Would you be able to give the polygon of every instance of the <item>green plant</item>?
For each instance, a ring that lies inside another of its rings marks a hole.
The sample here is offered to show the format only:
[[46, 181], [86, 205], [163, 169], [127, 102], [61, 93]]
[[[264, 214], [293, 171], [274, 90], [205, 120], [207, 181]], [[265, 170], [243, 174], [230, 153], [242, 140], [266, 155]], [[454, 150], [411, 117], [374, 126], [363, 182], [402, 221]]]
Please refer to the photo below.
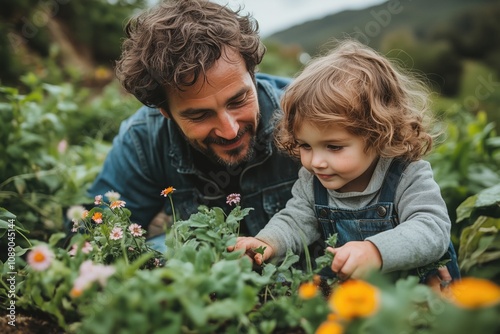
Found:
[[[500, 286], [488, 280], [470, 277], [452, 284], [446, 294], [435, 293], [430, 287], [419, 284], [417, 276], [398, 280], [395, 284], [382, 274], [375, 272], [365, 280], [350, 280], [340, 284], [329, 282], [325, 291], [314, 271], [301, 271], [293, 267], [299, 256], [288, 253], [283, 263], [267, 263], [260, 267], [252, 267], [252, 263], [239, 252], [227, 252], [228, 246], [233, 245], [238, 235], [239, 223], [251, 210], [241, 208], [238, 202], [228, 215], [219, 208], [200, 207], [198, 212], [185, 221], [176, 221], [168, 232], [167, 244], [168, 248], [163, 261], [155, 261], [156, 254], [144, 242], [143, 237], [128, 220], [129, 214], [116, 194], [109, 193], [109, 204], [103, 203], [101, 195], [95, 198], [96, 209], [75, 212], [74, 229], [86, 229], [88, 234], [76, 235], [67, 249], [56, 246], [64, 234], [53, 235], [48, 244], [34, 241], [34, 245], [26, 255], [27, 267], [22, 254], [17, 254], [17, 269], [19, 280], [16, 291], [18, 307], [28, 310], [37, 310], [51, 315], [67, 333], [135, 333], [139, 332], [156, 333], [304, 333], [423, 333], [469, 333], [477, 330], [482, 333], [493, 334], [500, 330]], [[136, 256], [132, 255], [130, 245], [137, 245], [142, 251]], [[122, 227], [122, 232], [129, 231], [127, 236], [112, 230], [116, 227]], [[332, 259], [325, 255], [320, 262], [328, 265]], [[4, 288], [0, 297], [8, 302]], [[172, 195], [173, 188], [163, 195]], [[5, 213], [5, 220], [13, 216]], [[4, 264], [1, 272], [7, 272]]]
[[0, 205], [15, 213], [31, 233], [31, 238], [46, 241], [51, 233], [61, 231], [64, 217], [63, 212], [70, 205], [89, 202], [85, 192], [100, 170], [105, 157], [111, 146], [109, 141], [118, 130], [117, 118], [124, 118], [136, 109], [138, 103], [131, 98], [123, 99], [116, 83], [110, 84], [99, 97], [93, 97], [89, 91], [68, 84], [52, 85], [43, 83], [31, 72], [20, 78], [29, 90], [24, 94], [18, 89], [10, 87], [0, 87], [0, 174]]
[[[497, 168], [500, 164], [500, 138], [496, 134], [494, 124], [487, 121], [486, 114], [482, 112], [475, 116], [461, 109], [456, 109], [443, 116], [446, 120], [446, 135], [428, 157], [434, 172], [434, 176], [440, 187], [448, 208], [451, 221], [456, 221], [456, 209], [465, 199], [487, 188], [500, 183], [500, 172]], [[457, 246], [458, 240], [465, 222], [461, 220], [452, 226], [452, 239]]]
[[463, 230], [460, 238], [459, 261], [462, 270], [465, 274], [490, 279], [500, 284], [500, 189], [500, 185], [496, 185], [478, 193], [465, 200], [457, 209], [457, 223], [461, 223], [467, 226]]

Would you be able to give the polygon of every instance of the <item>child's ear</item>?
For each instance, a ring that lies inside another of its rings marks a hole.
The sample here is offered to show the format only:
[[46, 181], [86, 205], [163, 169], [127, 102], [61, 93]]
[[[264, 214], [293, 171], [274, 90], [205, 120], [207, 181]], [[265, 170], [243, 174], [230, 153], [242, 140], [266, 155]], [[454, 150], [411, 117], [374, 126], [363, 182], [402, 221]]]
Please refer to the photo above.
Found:
[[165, 109], [161, 108], [159, 108], [160, 111], [162, 115], [166, 118], [170, 118], [169, 114]]

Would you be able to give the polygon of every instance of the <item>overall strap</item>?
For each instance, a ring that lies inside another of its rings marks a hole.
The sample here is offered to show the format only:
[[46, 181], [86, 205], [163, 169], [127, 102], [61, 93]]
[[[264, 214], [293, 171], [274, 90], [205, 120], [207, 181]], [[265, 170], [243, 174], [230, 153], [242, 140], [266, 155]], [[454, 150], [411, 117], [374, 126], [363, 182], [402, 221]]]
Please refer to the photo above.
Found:
[[394, 158], [391, 163], [390, 167], [386, 173], [382, 186], [380, 190], [380, 196], [378, 202], [385, 203], [394, 203], [395, 197], [395, 193], [400, 181], [403, 172], [410, 163], [410, 161], [398, 158]]
[[324, 206], [328, 206], [328, 197], [327, 190], [320, 182], [319, 180], [315, 175], [313, 181], [314, 194], [315, 204], [318, 205]]

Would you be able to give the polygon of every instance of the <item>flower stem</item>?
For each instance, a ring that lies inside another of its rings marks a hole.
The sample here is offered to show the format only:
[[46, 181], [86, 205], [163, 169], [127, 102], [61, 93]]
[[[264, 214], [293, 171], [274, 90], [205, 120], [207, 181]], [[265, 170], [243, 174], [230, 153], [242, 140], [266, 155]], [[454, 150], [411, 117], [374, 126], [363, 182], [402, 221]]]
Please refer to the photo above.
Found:
[[173, 219], [173, 223], [175, 223], [177, 221], [176, 217], [175, 210], [173, 202], [171, 195], [168, 195], [170, 202], [172, 210]]

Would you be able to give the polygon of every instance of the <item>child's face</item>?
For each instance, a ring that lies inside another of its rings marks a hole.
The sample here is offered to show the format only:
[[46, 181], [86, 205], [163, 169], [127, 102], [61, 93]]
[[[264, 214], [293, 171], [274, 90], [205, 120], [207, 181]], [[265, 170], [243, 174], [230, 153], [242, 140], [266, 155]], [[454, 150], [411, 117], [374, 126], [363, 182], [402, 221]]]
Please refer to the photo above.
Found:
[[340, 126], [336, 125], [323, 126], [319, 128], [315, 124], [308, 122], [304, 122], [296, 134], [296, 138], [299, 145], [300, 156], [302, 165], [309, 171], [318, 177], [323, 186], [331, 190], [335, 190], [338, 192], [362, 192], [367, 186], [375, 168], [378, 155], [372, 150], [364, 151], [365, 145], [364, 138], [353, 135]]

